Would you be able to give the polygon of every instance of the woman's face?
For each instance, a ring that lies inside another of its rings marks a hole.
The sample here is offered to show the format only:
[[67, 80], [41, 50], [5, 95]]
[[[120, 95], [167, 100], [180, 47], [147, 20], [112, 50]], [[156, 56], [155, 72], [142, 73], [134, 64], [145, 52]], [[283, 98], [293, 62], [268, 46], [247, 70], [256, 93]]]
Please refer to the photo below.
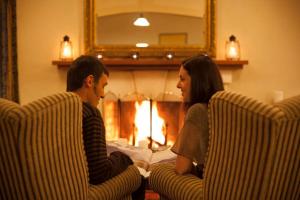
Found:
[[179, 76], [179, 80], [177, 84], [177, 89], [178, 87], [181, 91], [181, 92], [183, 99], [184, 102], [188, 102], [190, 101], [191, 87], [191, 78], [187, 71], [185, 70], [183, 66], [180, 67]]

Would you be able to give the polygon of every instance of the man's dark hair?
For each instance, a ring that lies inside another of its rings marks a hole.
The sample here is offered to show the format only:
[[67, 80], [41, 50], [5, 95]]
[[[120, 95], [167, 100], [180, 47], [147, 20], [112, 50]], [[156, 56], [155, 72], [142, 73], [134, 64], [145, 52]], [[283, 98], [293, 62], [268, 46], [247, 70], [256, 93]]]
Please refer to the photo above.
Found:
[[220, 73], [217, 66], [213, 60], [209, 57], [205, 55], [196, 56], [183, 61], [182, 66], [188, 73], [191, 78], [191, 92], [190, 101], [187, 106], [190, 106], [196, 103], [208, 103], [213, 94], [219, 91], [224, 90], [223, 83]]
[[106, 68], [100, 61], [100, 60], [93, 56], [83, 55], [74, 60], [67, 74], [67, 91], [74, 91], [82, 87], [85, 78], [89, 76], [89, 75], [93, 75], [96, 84], [99, 80], [99, 79], [103, 73], [107, 75], [108, 77], [109, 73]]

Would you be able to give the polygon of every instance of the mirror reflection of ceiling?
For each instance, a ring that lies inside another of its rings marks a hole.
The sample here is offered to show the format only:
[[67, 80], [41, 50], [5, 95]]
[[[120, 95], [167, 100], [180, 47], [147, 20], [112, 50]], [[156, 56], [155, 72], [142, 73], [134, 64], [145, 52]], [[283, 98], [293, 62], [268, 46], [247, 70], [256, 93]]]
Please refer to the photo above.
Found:
[[121, 13], [144, 12], [154, 12], [174, 14], [188, 16], [203, 17], [205, 13], [206, 1], [204, 0], [95, 0], [96, 5], [95, 8], [95, 12], [97, 16], [104, 16], [117, 14]]
[[[201, 45], [205, 44], [205, 32], [206, 28], [205, 17], [205, 0], [199, 0], [124, 0], [95, 0], [96, 26], [96, 45], [134, 45], [137, 43], [147, 43], [151, 45], [166, 45], [170, 46], [193, 45]], [[138, 27], [133, 25], [133, 21], [142, 13], [146, 19], [147, 18], [150, 23], [150, 27]]]

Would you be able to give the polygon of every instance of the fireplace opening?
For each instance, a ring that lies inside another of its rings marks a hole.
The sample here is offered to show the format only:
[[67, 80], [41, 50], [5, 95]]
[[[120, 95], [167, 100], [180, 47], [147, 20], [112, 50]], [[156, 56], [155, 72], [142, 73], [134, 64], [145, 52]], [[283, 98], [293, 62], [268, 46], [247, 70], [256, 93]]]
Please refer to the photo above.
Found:
[[119, 99], [114, 93], [108, 91], [103, 101], [103, 116], [106, 129], [106, 140], [109, 141], [125, 140], [130, 145], [144, 148], [157, 149], [170, 146], [175, 142], [177, 135], [182, 125], [184, 114], [182, 110], [182, 104], [179, 97], [171, 94], [167, 94], [159, 95], [156, 99], [148, 98], [139, 94], [131, 94]]

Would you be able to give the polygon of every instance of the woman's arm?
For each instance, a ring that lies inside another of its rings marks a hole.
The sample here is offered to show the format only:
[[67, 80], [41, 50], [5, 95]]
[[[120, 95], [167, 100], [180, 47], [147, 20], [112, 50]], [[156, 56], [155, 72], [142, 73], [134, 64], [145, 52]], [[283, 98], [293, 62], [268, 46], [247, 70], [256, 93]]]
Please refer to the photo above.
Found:
[[188, 173], [190, 173], [192, 171], [192, 167], [193, 165], [192, 160], [188, 158], [183, 156], [177, 155], [176, 162], [175, 170], [177, 174], [182, 175]]
[[175, 153], [177, 154], [176, 165], [176, 174], [194, 173], [195, 169], [193, 163], [193, 161], [198, 164], [204, 164], [205, 155], [207, 150], [208, 136], [208, 118], [207, 109], [206, 105], [198, 104], [194, 104], [188, 111], [184, 124], [177, 138], [175, 143], [171, 149]]

